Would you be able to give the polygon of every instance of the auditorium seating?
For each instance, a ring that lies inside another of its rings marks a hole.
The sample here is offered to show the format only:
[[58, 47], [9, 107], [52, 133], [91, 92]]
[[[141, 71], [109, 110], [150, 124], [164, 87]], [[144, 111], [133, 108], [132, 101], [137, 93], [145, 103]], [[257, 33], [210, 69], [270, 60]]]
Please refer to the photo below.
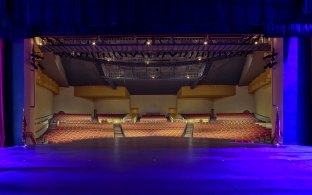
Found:
[[63, 143], [70, 142], [78, 140], [94, 139], [99, 138], [107, 138], [112, 137], [114, 136], [113, 129], [113, 124], [103, 123], [60, 123], [55, 129], [51, 129], [46, 132], [44, 136], [44, 140], [45, 140], [49, 143]]
[[65, 123], [87, 123], [92, 121], [92, 118], [90, 114], [55, 114], [53, 118], [52, 119], [52, 120]]
[[98, 114], [97, 117], [98, 117], [98, 121], [101, 123], [103, 122], [114, 123], [118, 123], [122, 122], [123, 117], [127, 116], [124, 114]]
[[[53, 129], [49, 129], [47, 133], [44, 134], [44, 138], [49, 143], [60, 143], [89, 139], [114, 137], [114, 131], [113, 126], [114, 120], [118, 120], [123, 123], [121, 125], [124, 135], [127, 137], [161, 136], [174, 136], [178, 137], [182, 136], [187, 124], [181, 121], [175, 122], [167, 122], [165, 115], [143, 115], [139, 123], [133, 123], [132, 115], [128, 115], [130, 120], [122, 120], [127, 117], [123, 114], [98, 114], [99, 123], [92, 122], [92, 118], [91, 115], [85, 114], [56, 114], [53, 119], [53, 120], [57, 121], [57, 126]], [[235, 141], [254, 142], [258, 142], [271, 136], [271, 131], [260, 125], [254, 123], [255, 119], [254, 114], [236, 113], [217, 114], [217, 121], [210, 121], [210, 114], [206, 113], [204, 114], [183, 114], [185, 121], [194, 122], [194, 126], [193, 137], [198, 138], [204, 138], [225, 139]]]
[[193, 137], [200, 138], [226, 139], [234, 141], [253, 142], [260, 142], [271, 136], [271, 131], [262, 126], [252, 123], [235, 123], [231, 124], [217, 123], [195, 123], [194, 126], [194, 130]]
[[182, 114], [182, 115], [187, 122], [193, 122], [191, 123], [200, 122], [209, 122], [210, 118], [210, 113], [204, 113], [200, 114]]
[[245, 122], [246, 123], [252, 123], [256, 121], [256, 119], [254, 115], [250, 113], [218, 113], [216, 116], [216, 120], [220, 122], [229, 123], [233, 122], [233, 123], [237, 122], [241, 123]]
[[122, 128], [125, 136], [128, 137], [133, 137], [154, 136], [171, 136], [178, 137], [182, 136], [183, 133], [186, 126], [186, 123], [180, 122], [167, 122], [161, 123], [163, 122], [160, 122], [156, 123], [126, 123], [122, 124]]
[[167, 119], [165, 115], [144, 115], [140, 118], [140, 122], [143, 123], [156, 123], [163, 122], [167, 122]]

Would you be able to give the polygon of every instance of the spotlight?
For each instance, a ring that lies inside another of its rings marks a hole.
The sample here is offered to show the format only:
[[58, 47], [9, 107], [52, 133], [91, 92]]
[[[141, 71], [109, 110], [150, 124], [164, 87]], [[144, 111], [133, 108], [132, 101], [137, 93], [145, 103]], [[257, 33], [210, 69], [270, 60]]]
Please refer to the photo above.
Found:
[[188, 75], [185, 76], [187, 77], [185, 78], [190, 79], [190, 76]]
[[207, 45], [208, 43], [208, 41], [204, 41], [204, 45]]
[[147, 40], [146, 43], [147, 46], [150, 46], [152, 44], [152, 40]]
[[198, 57], [198, 61], [201, 61], [203, 59], [200, 57]]
[[258, 41], [255, 41], [254, 44], [257, 45], [258, 43]]
[[93, 46], [97, 44], [96, 43], [95, 41], [92, 41], [92, 44]]

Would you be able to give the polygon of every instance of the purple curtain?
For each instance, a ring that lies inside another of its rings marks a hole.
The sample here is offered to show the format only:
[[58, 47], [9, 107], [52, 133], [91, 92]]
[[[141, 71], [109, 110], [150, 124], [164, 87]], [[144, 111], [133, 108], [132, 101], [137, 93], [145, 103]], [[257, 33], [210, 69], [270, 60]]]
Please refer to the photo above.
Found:
[[4, 103], [3, 98], [4, 100], [3, 85], [3, 43], [4, 45], [3, 40], [0, 39], [0, 147], [3, 147], [5, 143], [5, 137], [4, 120]]

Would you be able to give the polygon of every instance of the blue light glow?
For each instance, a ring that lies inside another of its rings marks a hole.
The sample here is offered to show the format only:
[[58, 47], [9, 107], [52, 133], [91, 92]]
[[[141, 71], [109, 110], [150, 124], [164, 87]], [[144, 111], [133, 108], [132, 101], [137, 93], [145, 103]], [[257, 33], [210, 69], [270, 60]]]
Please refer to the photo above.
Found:
[[270, 35], [275, 35], [294, 36], [311, 36], [312, 32], [312, 24], [299, 24], [295, 23], [297, 24], [284, 24], [280, 25], [274, 24], [266, 25], [265, 30], [265, 34]]
[[0, 194], [116, 194], [169, 194], [222, 194], [312, 194], [312, 158], [311, 147], [301, 146], [279, 146], [256, 144], [247, 144], [229, 143], [215, 140], [203, 139], [192, 139], [192, 146], [189, 139], [178, 138], [150, 138], [109, 139], [58, 145], [38, 145], [34, 147], [22, 147], [0, 148]]
[[297, 144], [297, 130], [298, 132], [297, 115], [298, 107], [297, 102], [298, 96], [297, 98], [298, 90], [298, 38], [284, 38], [284, 62], [283, 71], [284, 75], [283, 82], [283, 109], [284, 107], [283, 116], [283, 133], [284, 137], [283, 138], [284, 144]]

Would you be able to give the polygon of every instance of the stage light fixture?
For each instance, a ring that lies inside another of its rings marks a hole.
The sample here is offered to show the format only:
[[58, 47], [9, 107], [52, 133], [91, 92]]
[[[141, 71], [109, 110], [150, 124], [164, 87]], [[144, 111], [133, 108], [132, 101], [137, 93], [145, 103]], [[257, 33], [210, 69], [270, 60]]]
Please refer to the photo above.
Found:
[[271, 68], [273, 68], [277, 63], [275, 60], [274, 62], [270, 62], [264, 66], [264, 69]]
[[270, 61], [274, 61], [275, 60], [274, 56], [275, 58], [278, 54], [279, 53], [275, 53], [274, 47], [271, 52], [269, 52], [267, 56], [266, 54], [263, 58], [263, 60], [270, 59], [272, 60]]
[[271, 63], [267, 63], [264, 67], [264, 69], [266, 69], [270, 67], [271, 65]]
[[30, 64], [36, 69], [38, 69], [38, 67], [35, 63], [31, 62]]
[[273, 68], [277, 63], [275, 60], [273, 63], [272, 61], [270, 68]]
[[44, 68], [40, 63], [38, 65], [41, 70], [45, 70], [45, 66]]
[[263, 57], [263, 60], [267, 59], [271, 59], [277, 56], [279, 54], [275, 53], [273, 53], [268, 55], [267, 55]]
[[44, 58], [42, 56], [32, 53], [31, 56], [32, 57], [36, 59], [43, 60]]
[[152, 40], [147, 40], [146, 43], [147, 46], [150, 46], [152, 44]]

